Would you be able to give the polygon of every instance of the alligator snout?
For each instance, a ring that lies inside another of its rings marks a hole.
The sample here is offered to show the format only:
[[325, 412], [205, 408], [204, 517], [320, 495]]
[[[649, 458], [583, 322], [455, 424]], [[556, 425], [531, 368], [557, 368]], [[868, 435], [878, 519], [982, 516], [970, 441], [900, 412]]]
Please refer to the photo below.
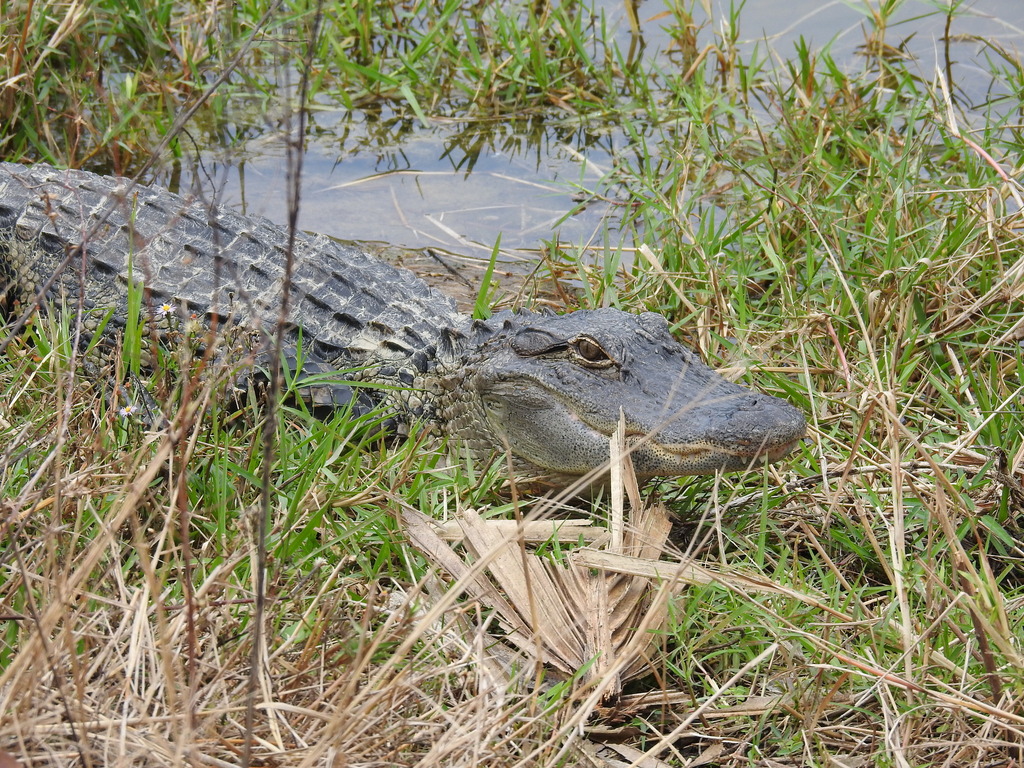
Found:
[[652, 432], [648, 438], [653, 445], [678, 458], [688, 469], [687, 474], [699, 473], [692, 470], [711, 471], [739, 471], [758, 464], [775, 462], [790, 453], [806, 436], [806, 419], [801, 412], [786, 401], [729, 384], [729, 389], [736, 389], [730, 394], [721, 393], [689, 405], [678, 413], [674, 422]]

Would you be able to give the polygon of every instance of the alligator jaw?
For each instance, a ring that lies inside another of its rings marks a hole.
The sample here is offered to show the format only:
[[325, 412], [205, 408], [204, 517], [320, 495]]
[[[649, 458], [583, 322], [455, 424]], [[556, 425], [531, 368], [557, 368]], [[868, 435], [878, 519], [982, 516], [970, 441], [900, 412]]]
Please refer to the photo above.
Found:
[[[806, 422], [801, 412], [784, 401], [748, 390], [723, 380], [719, 385], [715, 397], [702, 397], [692, 404], [683, 407], [672, 419], [657, 427], [628, 431], [626, 440], [639, 476], [713, 473], [717, 471], [741, 471], [780, 460], [794, 450], [806, 435]], [[611, 425], [594, 426], [597, 432], [606, 433]]]
[[[640, 429], [627, 427], [625, 441], [638, 477], [643, 478], [709, 474], [719, 471], [741, 471], [780, 460], [796, 448], [806, 435], [806, 423], [802, 414], [784, 401], [730, 385], [742, 393], [723, 398], [709, 398], [683, 408], [671, 419], [657, 426]], [[615, 424], [587, 424], [595, 440], [607, 443]], [[757, 414], [757, 420], [744, 419], [749, 408]], [[713, 411], [714, 418], [707, 417], [707, 411]]]
[[[793, 451], [803, 439], [802, 432], [798, 438], [762, 444], [752, 449], [730, 448], [703, 443], [680, 445], [658, 443], [655, 436], [635, 434], [626, 436], [627, 449], [636, 464], [648, 471], [638, 470], [637, 475], [644, 478], [662, 475], [703, 474], [714, 470], [739, 471], [778, 461]], [[664, 467], [664, 471], [657, 471], [657, 467]], [[671, 468], [678, 468], [672, 473]]]

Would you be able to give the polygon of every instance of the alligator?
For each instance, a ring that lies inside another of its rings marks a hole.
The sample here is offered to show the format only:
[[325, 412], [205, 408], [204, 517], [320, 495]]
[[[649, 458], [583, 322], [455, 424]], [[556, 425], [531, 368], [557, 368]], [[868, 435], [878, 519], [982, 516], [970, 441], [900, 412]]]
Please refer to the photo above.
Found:
[[316, 234], [292, 233], [262, 217], [244, 215], [121, 178], [43, 166], [0, 163], [0, 267], [6, 306], [82, 308], [85, 337], [98, 333], [107, 341], [124, 332], [130, 317], [129, 296], [142, 296], [142, 319], [155, 334], [190, 324], [228, 334], [247, 352], [250, 371], [267, 358], [268, 340], [280, 321], [285, 281], [291, 286], [284, 318], [287, 349], [282, 358], [297, 377], [311, 380], [306, 396], [319, 407], [380, 407], [393, 424], [427, 423], [480, 461], [507, 454], [516, 475], [570, 479], [598, 470], [608, 461], [610, 439], [621, 420], [638, 478], [707, 474], [775, 461], [790, 452], [806, 434], [803, 414], [786, 401], [747, 389], [720, 376], [671, 335], [666, 317], [652, 312], [633, 314], [611, 308], [583, 309], [559, 315], [549, 311], [503, 310], [482, 321], [459, 312], [453, 300], [406, 270], [379, 261], [362, 248]]

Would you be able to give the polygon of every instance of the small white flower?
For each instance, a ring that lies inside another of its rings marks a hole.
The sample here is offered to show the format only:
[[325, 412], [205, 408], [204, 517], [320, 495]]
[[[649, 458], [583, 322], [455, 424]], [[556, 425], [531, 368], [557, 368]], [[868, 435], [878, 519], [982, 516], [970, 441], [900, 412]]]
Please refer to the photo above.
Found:
[[131, 418], [137, 413], [139, 409], [137, 405], [133, 404], [129, 404], [124, 406], [119, 409], [119, 415], [123, 418]]
[[166, 317], [174, 312], [176, 308], [174, 304], [170, 302], [165, 302], [157, 308], [157, 314], [161, 317]]

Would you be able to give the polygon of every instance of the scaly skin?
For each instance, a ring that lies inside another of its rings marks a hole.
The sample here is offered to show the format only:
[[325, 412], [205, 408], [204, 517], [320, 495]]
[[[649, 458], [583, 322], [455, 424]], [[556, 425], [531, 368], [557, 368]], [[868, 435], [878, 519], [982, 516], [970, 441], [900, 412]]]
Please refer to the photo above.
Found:
[[[453, 301], [409, 273], [378, 261], [359, 248], [318, 235], [297, 234], [287, 320], [288, 355], [303, 375], [314, 374], [328, 381], [308, 390], [317, 405], [340, 405], [351, 400], [353, 379], [386, 387], [359, 388], [358, 403], [389, 408], [397, 424], [426, 420], [482, 460], [509, 450], [518, 473], [567, 479], [589, 472], [607, 462], [608, 440], [623, 413], [634, 465], [640, 477], [688, 475], [740, 469], [784, 456], [805, 436], [803, 414], [784, 401], [729, 383], [671, 337], [666, 319], [654, 313], [635, 315], [612, 309], [583, 310], [560, 316], [523, 310], [501, 312], [486, 321], [474, 321], [457, 311]], [[260, 217], [244, 217], [154, 188], [84, 172], [0, 163], [0, 266], [6, 278], [7, 296], [29, 306], [43, 292], [44, 306], [74, 306], [84, 298], [86, 330], [94, 332], [102, 318], [113, 312], [104, 334], [121, 334], [127, 321], [129, 276], [144, 289], [145, 312], [158, 334], [169, 326], [157, 308], [172, 305], [181, 322], [230, 329], [254, 361], [265, 360], [268, 335], [279, 319], [288, 232]]]

